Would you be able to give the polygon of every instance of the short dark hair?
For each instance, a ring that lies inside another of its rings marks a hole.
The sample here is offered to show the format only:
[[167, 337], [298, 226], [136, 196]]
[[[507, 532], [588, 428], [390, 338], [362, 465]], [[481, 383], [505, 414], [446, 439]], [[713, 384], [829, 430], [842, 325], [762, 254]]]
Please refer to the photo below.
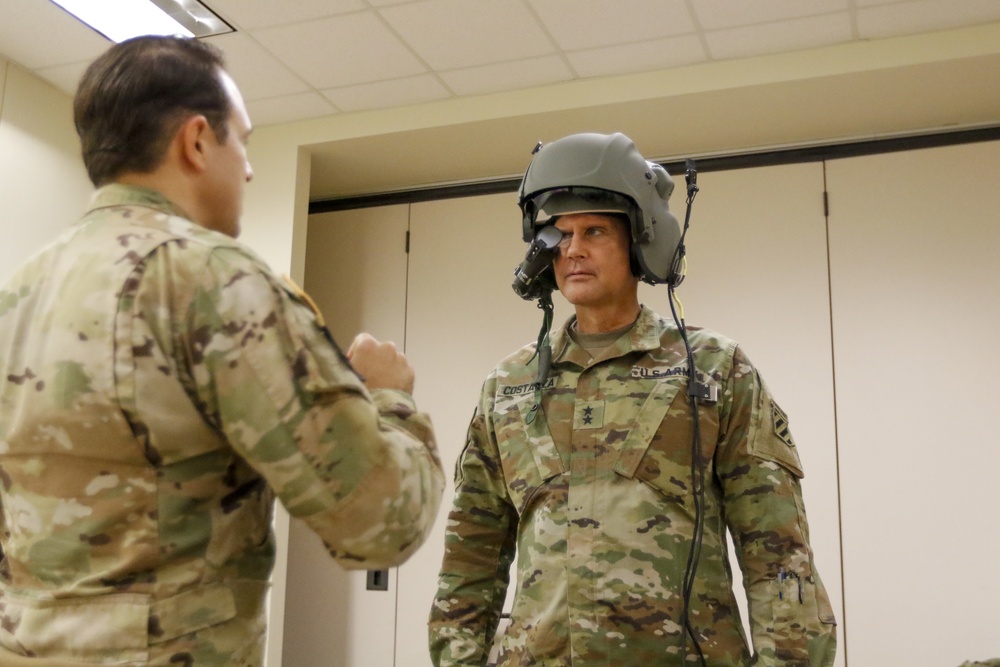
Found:
[[152, 36], [142, 36], [116, 44], [92, 63], [81, 78], [74, 101], [74, 122], [81, 141], [83, 160], [91, 181], [99, 188], [126, 173], [149, 173], [160, 163], [173, 132], [191, 115], [204, 115], [220, 142], [226, 141], [230, 103], [220, 76], [224, 68], [222, 52], [210, 44], [189, 38]]

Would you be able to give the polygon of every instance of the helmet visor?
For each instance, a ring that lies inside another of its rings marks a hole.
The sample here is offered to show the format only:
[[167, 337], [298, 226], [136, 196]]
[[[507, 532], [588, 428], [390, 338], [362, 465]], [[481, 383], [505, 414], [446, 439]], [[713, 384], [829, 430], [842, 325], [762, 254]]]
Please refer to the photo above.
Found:
[[630, 214], [635, 206], [628, 198], [613, 192], [592, 188], [575, 188], [571, 187], [551, 190], [540, 193], [533, 198], [534, 207], [537, 212], [535, 224], [546, 224], [556, 217], [564, 215], [589, 213], [604, 214]]

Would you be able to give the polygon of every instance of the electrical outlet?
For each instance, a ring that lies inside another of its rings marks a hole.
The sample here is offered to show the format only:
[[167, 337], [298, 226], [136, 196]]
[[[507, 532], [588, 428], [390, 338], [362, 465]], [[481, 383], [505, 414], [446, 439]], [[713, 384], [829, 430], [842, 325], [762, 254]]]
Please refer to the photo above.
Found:
[[367, 590], [388, 591], [388, 585], [389, 573], [387, 569], [381, 569], [379, 570], [367, 570], [367, 581], [366, 586]]

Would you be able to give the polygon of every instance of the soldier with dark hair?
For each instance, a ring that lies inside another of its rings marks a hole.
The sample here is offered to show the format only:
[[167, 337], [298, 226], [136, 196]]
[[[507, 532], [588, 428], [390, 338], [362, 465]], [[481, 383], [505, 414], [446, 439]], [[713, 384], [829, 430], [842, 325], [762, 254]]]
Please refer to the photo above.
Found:
[[305, 295], [277, 276], [248, 248], [237, 242], [244, 186], [253, 177], [245, 148], [252, 128], [242, 97], [214, 48], [195, 40], [145, 36], [114, 46], [87, 68], [75, 100], [75, 120], [88, 173], [98, 188], [83, 219], [24, 265], [0, 291], [0, 543], [5, 558], [0, 575], [0, 665], [7, 667], [149, 666], [162, 667], [259, 667], [263, 664], [267, 588], [276, 552], [271, 525], [274, 497], [320, 536], [336, 561], [349, 568], [382, 568], [400, 564], [424, 542], [436, 516], [444, 480], [429, 419], [412, 402], [413, 369], [394, 346], [361, 333], [344, 356], [338, 349]]
[[[510, 567], [515, 562], [516, 581], [508, 626], [497, 636], [497, 667], [556, 667], [696, 665], [703, 667], [830, 667], [836, 650], [835, 618], [813, 560], [801, 491], [802, 468], [784, 413], [739, 345], [722, 335], [661, 317], [638, 302], [638, 281], [676, 286], [683, 274], [683, 231], [667, 205], [674, 183], [662, 166], [645, 161], [625, 135], [579, 134], [540, 147], [520, 186], [524, 241], [532, 243], [513, 285], [523, 298], [538, 299], [547, 316], [538, 340], [502, 360], [485, 382], [456, 470], [455, 495], [446, 530], [445, 553], [429, 623], [431, 656], [435, 667], [482, 667], [487, 664], [507, 593]], [[726, 540], [730, 530], [748, 594], [751, 638], [746, 638], [736, 602]], [[551, 291], [558, 288], [576, 313], [550, 335]]]

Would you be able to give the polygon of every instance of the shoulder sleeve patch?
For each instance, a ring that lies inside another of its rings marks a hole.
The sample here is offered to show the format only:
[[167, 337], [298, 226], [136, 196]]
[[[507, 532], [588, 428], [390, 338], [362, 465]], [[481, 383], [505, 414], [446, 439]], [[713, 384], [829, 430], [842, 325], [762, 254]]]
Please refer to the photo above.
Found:
[[779, 464], [798, 478], [803, 478], [802, 467], [794, 440], [791, 433], [788, 416], [771, 397], [766, 385], [757, 373], [756, 381], [757, 387], [753, 421], [758, 425], [750, 438], [749, 450], [752, 455]]
[[789, 447], [796, 447], [789, 427], [788, 418], [785, 412], [776, 403], [773, 399], [770, 402], [770, 406], [774, 435]]

